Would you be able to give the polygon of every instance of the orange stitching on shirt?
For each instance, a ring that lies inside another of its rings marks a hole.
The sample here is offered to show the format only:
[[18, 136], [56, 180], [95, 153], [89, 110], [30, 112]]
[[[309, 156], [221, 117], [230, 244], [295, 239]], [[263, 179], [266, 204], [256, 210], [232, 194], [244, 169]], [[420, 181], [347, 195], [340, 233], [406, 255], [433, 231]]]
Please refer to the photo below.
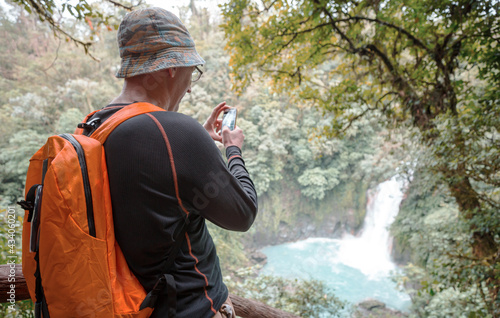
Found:
[[185, 208], [182, 203], [182, 201], [180, 198], [178, 186], [177, 177], [174, 160], [169, 140], [163, 127], [157, 119], [149, 113], [145, 113], [150, 117], [151, 117], [156, 124], [161, 133], [166, 144], [172, 169], [172, 172], [174, 181], [174, 185], [177, 199], [179, 204], [182, 209], [186, 214], [187, 215], [189, 215], [189, 213]]

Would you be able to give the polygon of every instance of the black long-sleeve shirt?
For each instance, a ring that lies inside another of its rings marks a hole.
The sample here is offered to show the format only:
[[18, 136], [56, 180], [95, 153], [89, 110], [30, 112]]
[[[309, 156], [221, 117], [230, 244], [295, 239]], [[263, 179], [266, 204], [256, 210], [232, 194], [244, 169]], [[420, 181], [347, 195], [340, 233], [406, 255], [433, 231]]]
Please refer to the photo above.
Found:
[[[182, 246], [177, 256], [172, 273], [176, 281], [177, 295], [177, 317], [212, 317], [227, 298], [228, 292], [223, 282], [216, 249], [205, 223], [206, 219], [227, 230], [246, 231], [252, 224], [257, 214], [257, 196], [238, 147], [230, 145], [225, 152], [229, 162], [227, 166], [214, 142], [203, 127], [191, 117], [179, 113], [158, 111], [151, 113], [163, 127], [170, 142], [177, 176], [180, 197], [185, 208], [195, 216], [190, 223]], [[152, 289], [174, 244], [175, 231], [186, 215], [180, 208], [176, 197], [170, 160], [164, 138], [152, 118], [144, 114], [127, 120], [112, 131], [105, 143], [105, 148], [113, 210], [115, 235], [130, 268], [148, 292]], [[167, 317], [166, 293], [158, 300], [152, 317]], [[103, 121], [120, 108], [115, 105], [95, 114], [91, 119], [98, 117]]]

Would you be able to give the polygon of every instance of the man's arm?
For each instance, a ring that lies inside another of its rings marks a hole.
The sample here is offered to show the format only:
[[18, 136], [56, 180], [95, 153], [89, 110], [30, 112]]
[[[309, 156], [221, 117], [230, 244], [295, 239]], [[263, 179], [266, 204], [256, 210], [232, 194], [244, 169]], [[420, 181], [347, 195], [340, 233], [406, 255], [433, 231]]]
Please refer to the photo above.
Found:
[[255, 219], [257, 212], [257, 196], [255, 188], [245, 167], [240, 148], [234, 145], [228, 147], [226, 153], [228, 160], [228, 165], [224, 161], [219, 150], [207, 131], [193, 119], [181, 114], [157, 114], [166, 118], [161, 121], [171, 142], [177, 173], [181, 198], [191, 212], [197, 213], [217, 225], [226, 229], [237, 231], [245, 231], [249, 229]]

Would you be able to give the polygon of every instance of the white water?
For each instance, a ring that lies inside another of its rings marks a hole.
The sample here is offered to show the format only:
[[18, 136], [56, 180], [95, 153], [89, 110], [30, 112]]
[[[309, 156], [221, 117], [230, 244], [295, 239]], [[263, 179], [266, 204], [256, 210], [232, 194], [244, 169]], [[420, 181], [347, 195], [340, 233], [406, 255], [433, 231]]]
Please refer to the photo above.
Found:
[[342, 239], [312, 238], [302, 241], [264, 248], [263, 252], [268, 256], [268, 262], [261, 272], [265, 274], [271, 274], [295, 278], [316, 279], [323, 281], [329, 287], [334, 289], [336, 296], [351, 303], [356, 303], [368, 298], [374, 298], [386, 303], [388, 307], [405, 311], [409, 307], [410, 301], [409, 296], [399, 291], [395, 283], [390, 278], [391, 271], [397, 271], [396, 265], [390, 259], [391, 240], [388, 229], [399, 211], [399, 206], [403, 196], [401, 183], [394, 177], [382, 183], [369, 196], [367, 207], [367, 213], [361, 234], [357, 237], [346, 235]]
[[375, 193], [370, 193], [367, 206], [367, 210], [363, 228], [361, 235], [358, 238], [348, 234], [344, 236], [340, 242], [340, 246], [338, 254], [339, 261], [344, 264], [353, 268], [359, 269], [362, 273], [371, 278], [375, 278], [381, 276], [387, 276], [396, 268], [390, 256], [392, 245], [392, 240], [389, 234], [388, 228], [393, 222], [399, 211], [399, 206], [403, 198], [402, 185], [395, 177], [378, 185]]

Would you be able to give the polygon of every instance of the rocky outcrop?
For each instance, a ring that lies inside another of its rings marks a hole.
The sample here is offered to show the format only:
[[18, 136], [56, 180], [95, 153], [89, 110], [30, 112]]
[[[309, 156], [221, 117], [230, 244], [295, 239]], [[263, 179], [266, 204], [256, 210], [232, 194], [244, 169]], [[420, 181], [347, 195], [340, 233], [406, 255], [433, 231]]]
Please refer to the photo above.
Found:
[[388, 308], [387, 308], [385, 304], [377, 300], [371, 299], [367, 299], [355, 305], [355, 308], [351, 316], [353, 318], [397, 318], [408, 317], [408, 315], [402, 312]]
[[346, 232], [353, 234], [355, 233], [354, 224], [339, 220], [337, 216], [333, 215], [325, 217], [320, 223], [314, 220], [308, 215], [302, 215], [292, 222], [288, 222], [281, 220], [278, 225], [278, 230], [274, 231], [271, 231], [265, 228], [256, 227], [256, 231], [252, 237], [252, 242], [246, 242], [248, 248], [258, 248], [269, 245], [270, 242], [275, 245], [303, 240], [312, 237], [340, 238]]
[[267, 257], [263, 252], [256, 250], [252, 252], [251, 251], [250, 258], [251, 262], [255, 264], [265, 265], [267, 262]]

